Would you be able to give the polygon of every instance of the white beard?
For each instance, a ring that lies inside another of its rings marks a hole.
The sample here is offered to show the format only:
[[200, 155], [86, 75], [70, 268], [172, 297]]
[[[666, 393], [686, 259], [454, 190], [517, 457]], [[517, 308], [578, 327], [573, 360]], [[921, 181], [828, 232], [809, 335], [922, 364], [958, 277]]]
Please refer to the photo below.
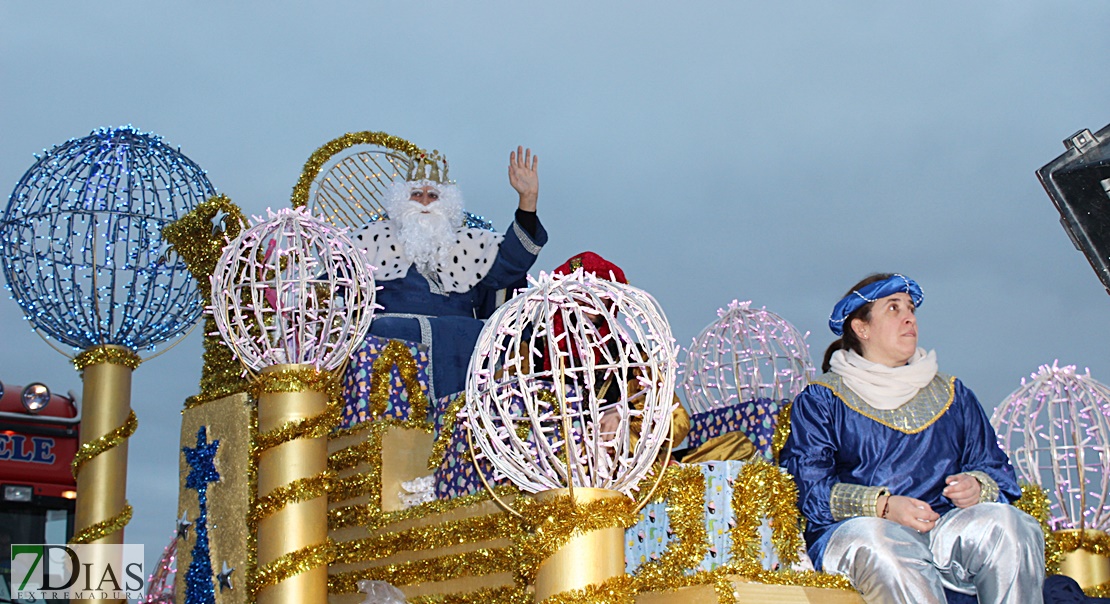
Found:
[[440, 199], [426, 206], [408, 199], [392, 199], [386, 204], [390, 222], [398, 227], [397, 236], [402, 245], [405, 254], [422, 274], [434, 272], [437, 267], [449, 258], [451, 248], [456, 242], [456, 229], [461, 225], [463, 212], [461, 196], [455, 195], [441, 195]]

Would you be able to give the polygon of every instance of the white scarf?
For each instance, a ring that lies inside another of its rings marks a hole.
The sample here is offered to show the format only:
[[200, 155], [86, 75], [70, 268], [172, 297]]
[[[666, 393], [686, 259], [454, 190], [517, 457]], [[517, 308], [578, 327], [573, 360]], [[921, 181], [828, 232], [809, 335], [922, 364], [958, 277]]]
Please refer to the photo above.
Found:
[[851, 350], [837, 350], [832, 356], [830, 362], [831, 371], [841, 376], [845, 385], [857, 394], [868, 404], [876, 409], [891, 410], [897, 409], [910, 400], [923, 388], [931, 382], [938, 370], [935, 350], [927, 352], [922, 348], [918, 348], [907, 364], [900, 367], [891, 367], [870, 361]]

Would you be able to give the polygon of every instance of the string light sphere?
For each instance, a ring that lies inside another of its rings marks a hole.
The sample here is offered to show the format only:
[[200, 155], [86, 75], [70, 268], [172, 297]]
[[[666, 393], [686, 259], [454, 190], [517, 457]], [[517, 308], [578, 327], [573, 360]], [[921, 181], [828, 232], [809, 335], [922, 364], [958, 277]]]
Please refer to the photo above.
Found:
[[1055, 361], [1051, 366], [1043, 365], [1027, 379], [996, 408], [991, 421], [1003, 449], [1010, 457], [1020, 478], [1046, 488], [1050, 504], [1050, 528], [1054, 530], [1083, 529], [1110, 530], [1110, 505], [1107, 501], [1110, 494], [1110, 388], [1092, 378], [1089, 372], [1079, 373], [1074, 365], [1059, 367]]
[[500, 307], [483, 328], [470, 362], [465, 414], [479, 457], [487, 458], [495, 469], [495, 478], [507, 477], [522, 490], [530, 493], [573, 486], [609, 489], [631, 494], [647, 474], [670, 434], [676, 367], [676, 348], [664, 312], [648, 293], [631, 286], [602, 279], [578, 269], [566, 276], [541, 274], [538, 280], [530, 277], [530, 287]]
[[103, 128], [43, 152], [15, 186], [0, 222], [0, 255], [8, 288], [37, 332], [80, 351], [102, 345], [118, 345], [134, 350], [152, 349], [184, 332], [197, 321], [205, 306], [197, 285], [179, 256], [170, 253], [160, 231], [216, 192], [202, 169], [187, 157], [164, 143], [159, 136], [128, 127]]
[[692, 413], [697, 415], [755, 400], [791, 401], [805, 386], [815, 372], [805, 340], [809, 333], [803, 334], [782, 317], [763, 308], [753, 309], [750, 301], [740, 302], [734, 300], [726, 308], [718, 309], [718, 319], [709, 325], [695, 338], [686, 355], [681, 386]]
[[256, 372], [268, 366], [283, 364], [306, 364], [323, 371], [334, 371], [346, 361], [354, 348], [364, 339], [373, 317], [376, 288], [372, 272], [361, 250], [357, 249], [343, 232], [303, 208], [268, 211], [268, 218], [255, 217], [253, 226], [243, 231], [225, 247], [211, 277], [213, 297], [211, 310], [221, 336], [244, 365]]

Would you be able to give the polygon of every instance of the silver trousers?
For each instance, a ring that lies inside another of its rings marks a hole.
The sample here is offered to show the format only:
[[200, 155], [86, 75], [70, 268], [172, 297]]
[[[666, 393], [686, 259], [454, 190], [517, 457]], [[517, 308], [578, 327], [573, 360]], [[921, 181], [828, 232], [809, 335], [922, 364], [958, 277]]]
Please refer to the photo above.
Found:
[[885, 519], [870, 517], [853, 518], [838, 527], [829, 539], [823, 558], [825, 572], [846, 575], [867, 603], [946, 603], [944, 588], [977, 596], [980, 604], [1041, 604], [1045, 570], [1043, 533], [1036, 520], [1010, 505], [995, 503], [980, 503], [968, 508], [951, 510], [940, 518], [932, 530], [922, 533]]

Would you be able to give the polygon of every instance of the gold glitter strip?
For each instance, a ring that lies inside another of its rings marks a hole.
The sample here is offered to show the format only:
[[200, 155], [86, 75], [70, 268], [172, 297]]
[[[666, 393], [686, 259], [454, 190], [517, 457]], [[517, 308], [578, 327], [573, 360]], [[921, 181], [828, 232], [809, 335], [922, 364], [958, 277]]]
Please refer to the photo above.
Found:
[[356, 146], [366, 144], [379, 146], [402, 152], [410, 158], [421, 153], [421, 149], [407, 140], [382, 132], [365, 131], [354, 133], [348, 133], [326, 143], [311, 154], [303, 167], [301, 176], [293, 189], [291, 200], [293, 208], [301, 207], [307, 205], [310, 188], [313, 181], [319, 174], [323, 166], [329, 159], [347, 149]]
[[332, 562], [335, 557], [335, 543], [329, 538], [325, 543], [309, 546], [283, 555], [256, 571], [248, 585], [248, 590], [252, 599], [256, 598], [262, 589], [275, 585], [288, 578], [313, 568], [326, 565]]
[[311, 477], [298, 479], [288, 484], [275, 488], [267, 495], [257, 498], [251, 507], [250, 522], [257, 523], [293, 503], [306, 501], [319, 497], [326, 496], [339, 477], [333, 472], [326, 471]]
[[646, 562], [634, 571], [636, 591], [654, 591], [672, 588], [676, 577], [685, 576], [685, 571], [696, 568], [704, 557], [709, 548], [708, 535], [704, 520], [705, 492], [706, 484], [704, 476], [696, 465], [674, 465], [667, 468], [663, 479], [664, 483], [656, 490], [659, 495], [654, 499], [666, 501], [670, 527], [676, 535], [658, 560]]
[[137, 417], [132, 409], [123, 424], [110, 432], [92, 441], [86, 442], [80, 446], [71, 464], [72, 473], [75, 479], [84, 465], [92, 459], [123, 443], [126, 439], [133, 435], [137, 428]]
[[352, 563], [362, 563], [389, 557], [401, 551], [418, 551], [441, 548], [468, 543], [477, 543], [507, 536], [518, 530], [518, 520], [504, 512], [458, 520], [430, 526], [418, 527], [399, 532], [385, 534], [338, 544], [335, 564]]
[[88, 544], [121, 530], [129, 523], [132, 517], [133, 510], [129, 503], [125, 501], [122, 511], [116, 516], [89, 526], [77, 532], [69, 541], [70, 544]]
[[397, 340], [390, 340], [372, 365], [371, 378], [371, 391], [368, 397], [371, 417], [379, 418], [385, 413], [392, 388], [391, 379], [391, 369], [395, 366], [409, 395], [409, 421], [422, 422], [427, 421], [429, 402], [419, 382], [417, 363], [407, 345]]
[[[446, 455], [446, 451], [454, 431], [458, 413], [465, 404], [465, 394], [461, 394], [450, 402], [445, 411], [443, 423], [432, 447], [427, 466], [429, 470], [437, 470], [442, 464]], [[524, 424], [529, 427], [529, 424]]]
[[791, 401], [784, 404], [780, 410], [777, 418], [774, 432], [772, 438], [772, 450], [774, 461], [778, 463], [781, 452], [791, 432], [790, 417], [793, 402]]
[[[1059, 573], [1059, 566], [1065, 553], [1059, 540], [1060, 535], [1052, 531], [1049, 524], [1050, 503], [1047, 491], [1039, 486], [1028, 482], [1022, 481], [1020, 485], [1022, 494], [1020, 498], [1013, 503], [1014, 507], [1028, 514], [1038, 521], [1044, 534], [1046, 573], [1050, 575]], [[1073, 551], [1080, 546], [1076, 543], [1076, 547], [1066, 551]]]
[[89, 366], [106, 363], [124, 366], [134, 371], [140, 366], [142, 360], [137, 353], [128, 349], [116, 346], [95, 346], [84, 351], [74, 357], [72, 361], [77, 371], [81, 372]]
[[381, 580], [397, 586], [440, 581], [466, 576], [482, 576], [512, 570], [516, 564], [512, 548], [482, 549], [469, 552], [390, 565], [330, 575], [328, 588], [330, 595], [357, 593], [357, 582], [361, 580]]

